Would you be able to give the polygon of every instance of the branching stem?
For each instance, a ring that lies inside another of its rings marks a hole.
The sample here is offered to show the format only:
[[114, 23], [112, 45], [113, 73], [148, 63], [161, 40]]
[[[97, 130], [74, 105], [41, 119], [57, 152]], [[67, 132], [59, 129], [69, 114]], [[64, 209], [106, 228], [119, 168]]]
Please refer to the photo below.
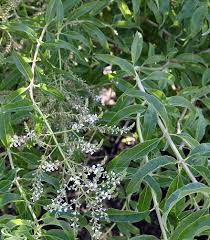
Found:
[[[153, 190], [152, 188], [151, 191], [151, 192], [154, 205], [154, 209], [155, 209], [158, 220], [162, 234], [164, 240], [168, 240], [167, 234], [163, 223], [162, 218], [160, 211], [159, 206], [157, 199], [156, 194]], [[137, 130], [140, 142], [143, 143], [144, 141], [144, 140], [141, 129], [140, 118], [140, 114], [137, 114], [137, 121], [136, 119]], [[146, 164], [149, 160], [148, 161], [148, 157], [146, 154], [145, 159]]]
[[61, 155], [64, 160], [66, 165], [68, 166], [69, 170], [71, 170], [71, 167], [67, 159], [66, 158], [64, 153], [53, 131], [45, 115], [44, 115], [39, 107], [35, 101], [33, 92], [35, 80], [35, 71], [38, 54], [43, 38], [47, 30], [48, 25], [49, 24], [45, 25], [42, 31], [37, 44], [36, 47], [32, 63], [31, 72], [32, 70], [32, 77], [30, 81], [29, 90], [30, 97], [34, 107], [37, 112], [39, 113], [43, 120], [47, 128], [55, 143]]
[[[160, 117], [158, 115], [158, 124], [166, 140], [170, 146], [176, 157], [178, 161], [182, 166], [187, 174], [191, 180], [191, 181], [195, 183], [198, 182], [193, 174], [186, 163], [185, 162], [176, 146], [171, 137], [167, 128], [168, 127], [165, 127]], [[143, 85], [142, 86], [141, 80], [137, 72], [136, 73], [136, 79], [139, 90], [143, 92], [146, 92]]]
[[[32, 217], [38, 228], [39, 228], [39, 223], [35, 213], [33, 210], [33, 209], [29, 201], [26, 196], [25, 192], [23, 191], [22, 187], [19, 182], [18, 177], [15, 178], [15, 183], [20, 193], [20, 194], [24, 201], [27, 207], [30, 212]], [[15, 169], [14, 163], [13, 161], [12, 154], [10, 148], [7, 148], [7, 153], [9, 160], [11, 168], [11, 169]]]

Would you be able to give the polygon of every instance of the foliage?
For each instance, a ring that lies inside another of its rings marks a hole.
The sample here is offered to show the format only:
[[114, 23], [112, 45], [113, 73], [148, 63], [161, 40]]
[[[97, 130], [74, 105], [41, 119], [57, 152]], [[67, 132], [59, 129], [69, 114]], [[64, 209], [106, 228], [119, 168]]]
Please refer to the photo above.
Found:
[[[90, 1], [74, 0], [24, 1], [11, 0], [1, 1], [0, 18], [1, 43], [0, 66], [0, 138], [1, 142], [0, 163], [0, 217], [1, 239], [60, 239], [64, 240], [85, 239], [135, 240], [140, 239], [193, 239], [200, 236], [206, 237], [210, 236], [210, 227], [209, 206], [210, 202], [209, 139], [210, 68], [209, 45], [210, 21], [209, 9], [210, 5], [209, 0], [94, 0]], [[117, 94], [109, 105], [99, 96], [104, 89], [111, 89]], [[115, 139], [115, 144], [133, 141], [135, 145], [120, 151], [112, 149], [111, 137]], [[145, 228], [150, 222], [153, 226], [148, 232]]]

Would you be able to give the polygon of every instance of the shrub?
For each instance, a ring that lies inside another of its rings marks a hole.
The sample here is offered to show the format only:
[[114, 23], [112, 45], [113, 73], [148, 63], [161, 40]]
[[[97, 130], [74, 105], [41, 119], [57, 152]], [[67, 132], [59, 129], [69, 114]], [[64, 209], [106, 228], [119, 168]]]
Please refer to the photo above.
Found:
[[209, 2], [205, 0], [191, 1], [147, 0], [117, 1], [104, 0], [84, 1], [79, 0], [21, 1], [11, 0], [2, 2], [0, 15], [1, 19], [0, 92], [0, 136], [1, 144], [0, 175], [1, 239], [129, 239], [133, 240], [144, 239], [193, 239], [197, 236], [209, 237], [209, 201], [210, 190], [208, 117], [209, 111], [210, 78], [209, 61]]

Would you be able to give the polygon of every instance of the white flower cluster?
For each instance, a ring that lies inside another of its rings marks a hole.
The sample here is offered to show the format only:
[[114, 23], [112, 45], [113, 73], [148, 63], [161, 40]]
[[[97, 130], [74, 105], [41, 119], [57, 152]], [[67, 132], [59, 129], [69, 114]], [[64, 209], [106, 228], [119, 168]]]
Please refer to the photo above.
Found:
[[86, 123], [93, 124], [98, 120], [98, 118], [97, 114], [86, 114], [88, 115], [84, 115], [82, 121]]
[[54, 162], [53, 162], [49, 161], [51, 162], [45, 161], [41, 164], [41, 168], [45, 171], [48, 172], [52, 172], [58, 170], [58, 169], [61, 164], [61, 162], [57, 160]]
[[[72, 214], [72, 226], [78, 226], [78, 220], [77, 216], [81, 213], [81, 211], [90, 213], [91, 217], [90, 221], [92, 226], [93, 235], [94, 239], [98, 239], [101, 235], [101, 228], [100, 219], [107, 219], [106, 209], [104, 207], [104, 200], [110, 200], [118, 184], [120, 183], [121, 179], [120, 175], [113, 172], [108, 173], [101, 164], [90, 166], [85, 166], [77, 172], [75, 169], [75, 174], [71, 176], [68, 181], [64, 184], [63, 188], [58, 193], [57, 198], [53, 199], [51, 204], [47, 207], [49, 211], [59, 213], [63, 211], [65, 212], [69, 210]], [[71, 196], [67, 203], [66, 197], [68, 193], [71, 193], [72, 197]]]
[[99, 119], [98, 118], [97, 114], [85, 114], [83, 115], [79, 115], [79, 121], [72, 124], [72, 129], [78, 132], [82, 129], [88, 124], [88, 125], [92, 125], [96, 123], [95, 122]]
[[3, 5], [0, 17], [1, 17], [3, 21], [5, 21], [9, 18], [10, 14], [11, 11], [16, 9], [21, 1], [19, 0], [11, 0], [7, 1], [5, 5]]
[[31, 131], [26, 134], [28, 135], [19, 136], [15, 135], [12, 137], [10, 147], [19, 147], [25, 144], [28, 140], [32, 140], [35, 135], [35, 134], [34, 130], [31, 130]]
[[95, 95], [97, 96], [94, 96], [94, 100], [97, 102], [101, 102], [102, 98], [103, 97], [99, 95]]
[[39, 200], [44, 190], [42, 180], [42, 173], [41, 169], [38, 169], [34, 175], [35, 175], [35, 178], [32, 184], [32, 196], [31, 198], [33, 202], [35, 202]]
[[69, 205], [68, 204], [64, 199], [66, 199], [66, 192], [64, 188], [61, 189], [57, 191], [57, 195], [55, 199], [53, 199], [51, 205], [50, 203], [50, 207], [48, 206], [49, 211], [51, 212], [56, 211], [58, 213], [65, 212], [69, 209]]
[[117, 126], [107, 126], [109, 125], [100, 126], [98, 129], [101, 133], [114, 134], [112, 135], [117, 134], [117, 135], [119, 134], [121, 135], [126, 134], [134, 127], [135, 123], [134, 123], [128, 127], [123, 127], [121, 128]]
[[81, 151], [85, 153], [93, 155], [91, 154], [93, 154], [99, 150], [99, 145], [91, 143], [86, 141], [82, 138], [81, 137], [77, 143], [76, 141], [76, 149], [80, 149]]

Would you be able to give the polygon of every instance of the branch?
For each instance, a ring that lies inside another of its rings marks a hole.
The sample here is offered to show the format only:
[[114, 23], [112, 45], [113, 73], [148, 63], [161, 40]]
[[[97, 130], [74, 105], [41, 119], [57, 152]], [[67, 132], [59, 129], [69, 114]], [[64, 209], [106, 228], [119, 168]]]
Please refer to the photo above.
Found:
[[[164, 240], [168, 240], [166, 231], [163, 224], [162, 217], [160, 211], [159, 206], [155, 192], [151, 188], [151, 192], [154, 205], [154, 209], [155, 209], [158, 220], [163, 237]], [[143, 143], [144, 141], [141, 129], [140, 118], [140, 114], [137, 114], [137, 120], [136, 118], [137, 125], [136, 123], [137, 127], [137, 130], [140, 142]], [[145, 158], [145, 162], [147, 163], [149, 162], [148, 155], [146, 155]]]
[[[158, 115], [158, 124], [165, 138], [170, 146], [176, 157], [178, 161], [183, 167], [185, 171], [191, 180], [191, 181], [195, 183], [198, 182], [193, 174], [186, 163], [185, 162], [176, 146], [173, 141], [170, 135], [168, 130], [164, 125], [162, 122], [161, 118]], [[145, 92], [146, 92], [143, 85], [142, 86], [141, 80], [137, 72], [136, 73], [136, 78], [137, 84], [139, 88], [140, 91]]]
[[[39, 230], [39, 223], [35, 213], [33, 210], [33, 209], [29, 201], [26, 196], [25, 192], [23, 191], [22, 187], [19, 182], [18, 177], [15, 178], [15, 183], [19, 191], [21, 196], [25, 202], [26, 205], [30, 212], [32, 216], [34, 221], [36, 224]], [[9, 160], [11, 168], [11, 169], [15, 169], [14, 163], [13, 161], [12, 154], [10, 148], [7, 148], [7, 153]], [[40, 236], [40, 231], [39, 234]]]

